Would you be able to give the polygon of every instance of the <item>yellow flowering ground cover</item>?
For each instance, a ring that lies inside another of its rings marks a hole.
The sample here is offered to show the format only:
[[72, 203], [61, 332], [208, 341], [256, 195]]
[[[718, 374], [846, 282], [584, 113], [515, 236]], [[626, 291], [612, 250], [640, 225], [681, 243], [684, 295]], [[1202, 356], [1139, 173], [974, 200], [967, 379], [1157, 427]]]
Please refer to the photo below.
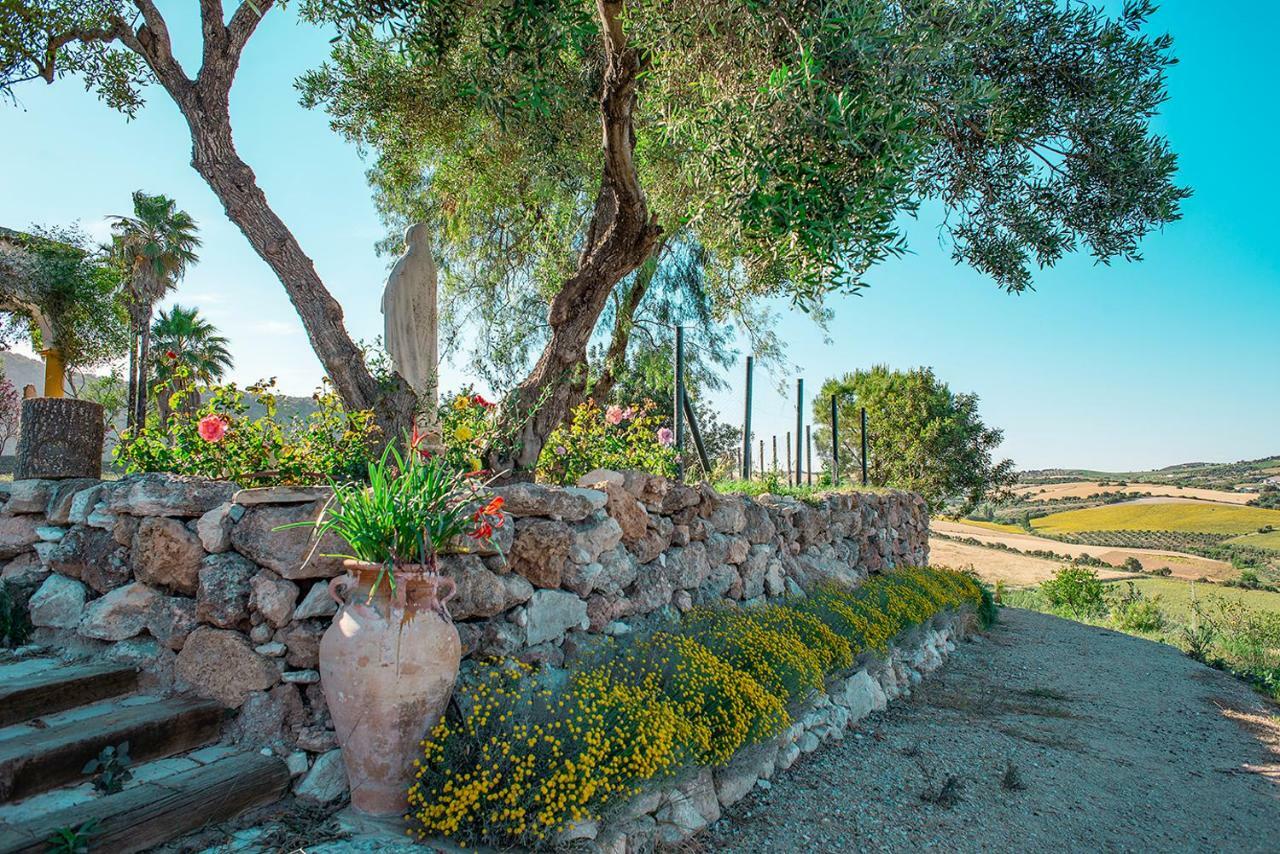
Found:
[[831, 584], [800, 597], [757, 608], [699, 608], [687, 613], [677, 626], [631, 642], [613, 643], [568, 675], [540, 671], [515, 661], [485, 663], [456, 693], [457, 702], [424, 742], [416, 783], [409, 792], [411, 834], [446, 837], [458, 843], [548, 848], [559, 833], [577, 822], [599, 819], [652, 781], [669, 778], [686, 768], [724, 765], [743, 747], [765, 741], [781, 732], [828, 677], [848, 670], [863, 651], [885, 651], [894, 637], [943, 611], [971, 605], [983, 617], [993, 613], [989, 597], [973, 576], [940, 569], [901, 569], [875, 577], [853, 590]]

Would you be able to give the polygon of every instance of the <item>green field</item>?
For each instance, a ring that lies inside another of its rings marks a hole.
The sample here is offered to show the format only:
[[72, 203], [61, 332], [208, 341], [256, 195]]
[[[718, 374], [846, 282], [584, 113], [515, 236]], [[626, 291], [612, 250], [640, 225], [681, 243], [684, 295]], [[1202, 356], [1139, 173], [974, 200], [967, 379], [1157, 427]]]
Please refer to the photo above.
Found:
[[1270, 525], [1280, 530], [1280, 511], [1254, 507], [1206, 503], [1154, 503], [1150, 504], [1118, 504], [1063, 512], [1033, 519], [1032, 524], [1037, 531], [1050, 535], [1070, 534], [1094, 531], [1173, 531], [1239, 535], [1256, 534], [1259, 528]]
[[[1160, 597], [1160, 607], [1168, 617], [1180, 623], [1186, 622], [1189, 617], [1192, 596], [1202, 601], [1212, 597], [1241, 602], [1253, 610], [1280, 614], [1280, 593], [1161, 578], [1141, 578], [1132, 582], [1146, 597]], [[1127, 581], [1108, 582], [1108, 586], [1119, 591], [1126, 589]]]
[[1249, 546], [1256, 548], [1270, 549], [1280, 551], [1280, 529], [1267, 533], [1252, 533], [1230, 539], [1225, 542], [1231, 545]]

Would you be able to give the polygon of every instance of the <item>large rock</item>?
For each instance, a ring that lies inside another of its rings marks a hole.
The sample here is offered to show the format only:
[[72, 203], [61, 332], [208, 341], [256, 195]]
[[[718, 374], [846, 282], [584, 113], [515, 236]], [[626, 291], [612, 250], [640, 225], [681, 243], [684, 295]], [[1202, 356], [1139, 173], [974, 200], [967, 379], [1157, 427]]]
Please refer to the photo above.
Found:
[[119, 641], [136, 636], [146, 629], [152, 617], [152, 610], [159, 595], [154, 589], [141, 582], [134, 582], [107, 593], [88, 605], [79, 624], [78, 633], [86, 637], [108, 641]]
[[202, 515], [196, 523], [196, 532], [205, 551], [211, 554], [222, 553], [231, 548], [231, 527], [244, 515], [244, 509], [240, 504], [223, 503]]
[[323, 804], [331, 803], [345, 797], [350, 787], [339, 748], [320, 755], [307, 773], [294, 789], [297, 798]]
[[296, 621], [319, 617], [328, 617], [337, 613], [338, 605], [329, 593], [327, 581], [318, 581], [313, 584], [295, 610], [292, 619]]
[[107, 502], [107, 510], [141, 517], [156, 516], [197, 517], [228, 501], [237, 489], [234, 483], [163, 473], [150, 473], [123, 479], [111, 489]]
[[676, 589], [694, 589], [700, 587], [712, 569], [703, 543], [694, 542], [684, 547], [670, 549], [666, 554], [666, 565], [663, 572]]
[[651, 512], [655, 512], [661, 510], [671, 484], [667, 479], [639, 471], [629, 470], [622, 473], [624, 478], [624, 488]]
[[190, 598], [179, 596], [157, 596], [151, 607], [147, 622], [147, 629], [155, 638], [173, 650], [180, 650], [188, 637], [197, 626], [196, 611], [196, 602]]
[[251, 611], [257, 611], [269, 623], [278, 628], [284, 626], [291, 620], [300, 591], [297, 585], [269, 570], [261, 570], [250, 581], [250, 595], [249, 604]]
[[175, 663], [175, 675], [198, 695], [214, 699], [230, 708], [239, 708], [250, 692], [268, 690], [279, 681], [279, 671], [272, 660], [255, 652], [247, 638], [239, 632], [200, 626], [188, 637]]
[[451, 613], [455, 619], [465, 619], [473, 617], [493, 617], [507, 608], [507, 589], [501, 578], [485, 567], [483, 562], [477, 555], [450, 556], [445, 562], [444, 570], [457, 584], [457, 595], [448, 604]]
[[10, 559], [30, 549], [40, 538], [37, 530], [43, 523], [43, 519], [35, 515], [18, 515], [14, 516], [0, 516], [0, 559]]
[[5, 511], [9, 514], [24, 514], [45, 513], [56, 481], [41, 479], [35, 479], [14, 480], [11, 485], [8, 500], [5, 504]]
[[286, 662], [292, 667], [304, 669], [314, 669], [318, 667], [320, 642], [327, 627], [327, 622], [319, 620], [307, 620], [290, 624], [275, 634], [276, 638], [287, 647]]
[[306, 714], [299, 688], [294, 684], [282, 683], [266, 691], [256, 691], [248, 694], [231, 728], [231, 735], [235, 743], [258, 748], [281, 743], [292, 743], [294, 734], [305, 722]]
[[84, 491], [94, 489], [101, 485], [98, 480], [87, 478], [77, 478], [51, 482], [54, 484], [51, 490], [46, 512], [50, 524], [59, 525], [67, 525], [72, 522], [71, 511], [77, 495]]
[[207, 555], [200, 563], [196, 615], [199, 621], [223, 628], [237, 628], [247, 623], [249, 619], [250, 582], [260, 568], [236, 552]]
[[603, 481], [598, 487], [607, 494], [606, 513], [617, 521], [622, 531], [622, 541], [633, 544], [644, 536], [649, 523], [649, 515], [640, 501], [623, 487], [620, 475], [619, 482]]
[[563, 591], [542, 589], [535, 592], [526, 606], [527, 624], [527, 642], [529, 646], [560, 639], [569, 629], [586, 629], [589, 624], [586, 603], [576, 595]]
[[98, 478], [101, 474], [104, 439], [103, 406], [93, 402], [66, 397], [40, 397], [22, 400], [19, 438], [15, 451], [14, 480], [37, 478]]
[[564, 568], [574, 544], [574, 533], [565, 522], [546, 519], [522, 520], [519, 526], [509, 556], [509, 564], [513, 572], [520, 574], [538, 588], [560, 588]]
[[509, 485], [493, 490], [504, 499], [503, 510], [515, 516], [545, 516], [554, 517], [567, 521], [579, 521], [605, 506], [607, 496], [598, 490], [575, 487], [557, 487], [528, 482]]
[[75, 628], [82, 618], [88, 593], [87, 587], [80, 581], [52, 573], [34, 594], [28, 604], [32, 626], [69, 629]]
[[231, 540], [233, 547], [248, 558], [288, 579], [333, 577], [343, 571], [341, 560], [322, 555], [349, 552], [347, 545], [331, 533], [322, 536], [317, 544], [314, 530], [308, 526], [278, 530], [281, 526], [302, 522], [314, 522], [319, 518], [323, 505], [317, 501], [309, 504], [277, 505], [259, 505], [248, 508], [242, 518], [232, 527]]
[[719, 802], [710, 769], [704, 769], [693, 779], [679, 786], [670, 796], [667, 802], [655, 815], [658, 826], [659, 840], [669, 845], [676, 845], [719, 819], [721, 814]]
[[570, 556], [576, 562], [585, 564], [595, 561], [601, 553], [618, 545], [622, 539], [622, 529], [617, 520], [608, 516], [582, 522], [574, 526], [574, 546]]
[[142, 519], [133, 537], [132, 554], [134, 571], [137, 578], [150, 584], [164, 587], [186, 596], [195, 596], [198, 588], [201, 563], [205, 553], [198, 536], [175, 518], [148, 517]]
[[598, 561], [602, 570], [594, 579], [593, 588], [609, 596], [616, 597], [635, 581], [639, 570], [636, 558], [624, 548], [616, 547], [601, 554]]
[[130, 580], [132, 573], [128, 564], [128, 551], [117, 542], [111, 531], [98, 528], [76, 525], [48, 551], [46, 563], [49, 569], [53, 572], [81, 580], [98, 593], [104, 593], [122, 586]]

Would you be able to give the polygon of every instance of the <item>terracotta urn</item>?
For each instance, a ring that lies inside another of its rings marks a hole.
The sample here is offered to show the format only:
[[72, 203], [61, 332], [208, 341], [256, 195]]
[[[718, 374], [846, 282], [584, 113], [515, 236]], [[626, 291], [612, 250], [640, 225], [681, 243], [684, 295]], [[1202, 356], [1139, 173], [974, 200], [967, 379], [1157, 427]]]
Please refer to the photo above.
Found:
[[395, 593], [385, 577], [370, 596], [383, 566], [346, 560], [347, 574], [329, 582], [330, 593], [341, 606], [319, 644], [321, 684], [334, 723], [350, 785], [352, 807], [369, 815], [401, 815], [407, 809], [407, 793], [414, 777], [413, 761], [421, 756], [420, 742], [441, 717], [450, 698], [459, 667], [461, 651], [459, 637], [445, 606], [456, 590], [453, 580], [438, 574], [432, 565], [397, 565]]

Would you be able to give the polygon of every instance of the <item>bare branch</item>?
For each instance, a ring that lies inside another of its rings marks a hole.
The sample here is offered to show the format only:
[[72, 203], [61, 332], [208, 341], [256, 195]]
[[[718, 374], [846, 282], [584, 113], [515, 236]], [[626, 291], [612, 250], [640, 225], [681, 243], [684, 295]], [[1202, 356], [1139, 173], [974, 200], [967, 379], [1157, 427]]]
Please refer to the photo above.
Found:
[[234, 56], [238, 56], [262, 19], [275, 4], [275, 0], [258, 0], [254, 4], [243, 0], [236, 10], [228, 27], [230, 35], [230, 48]]

